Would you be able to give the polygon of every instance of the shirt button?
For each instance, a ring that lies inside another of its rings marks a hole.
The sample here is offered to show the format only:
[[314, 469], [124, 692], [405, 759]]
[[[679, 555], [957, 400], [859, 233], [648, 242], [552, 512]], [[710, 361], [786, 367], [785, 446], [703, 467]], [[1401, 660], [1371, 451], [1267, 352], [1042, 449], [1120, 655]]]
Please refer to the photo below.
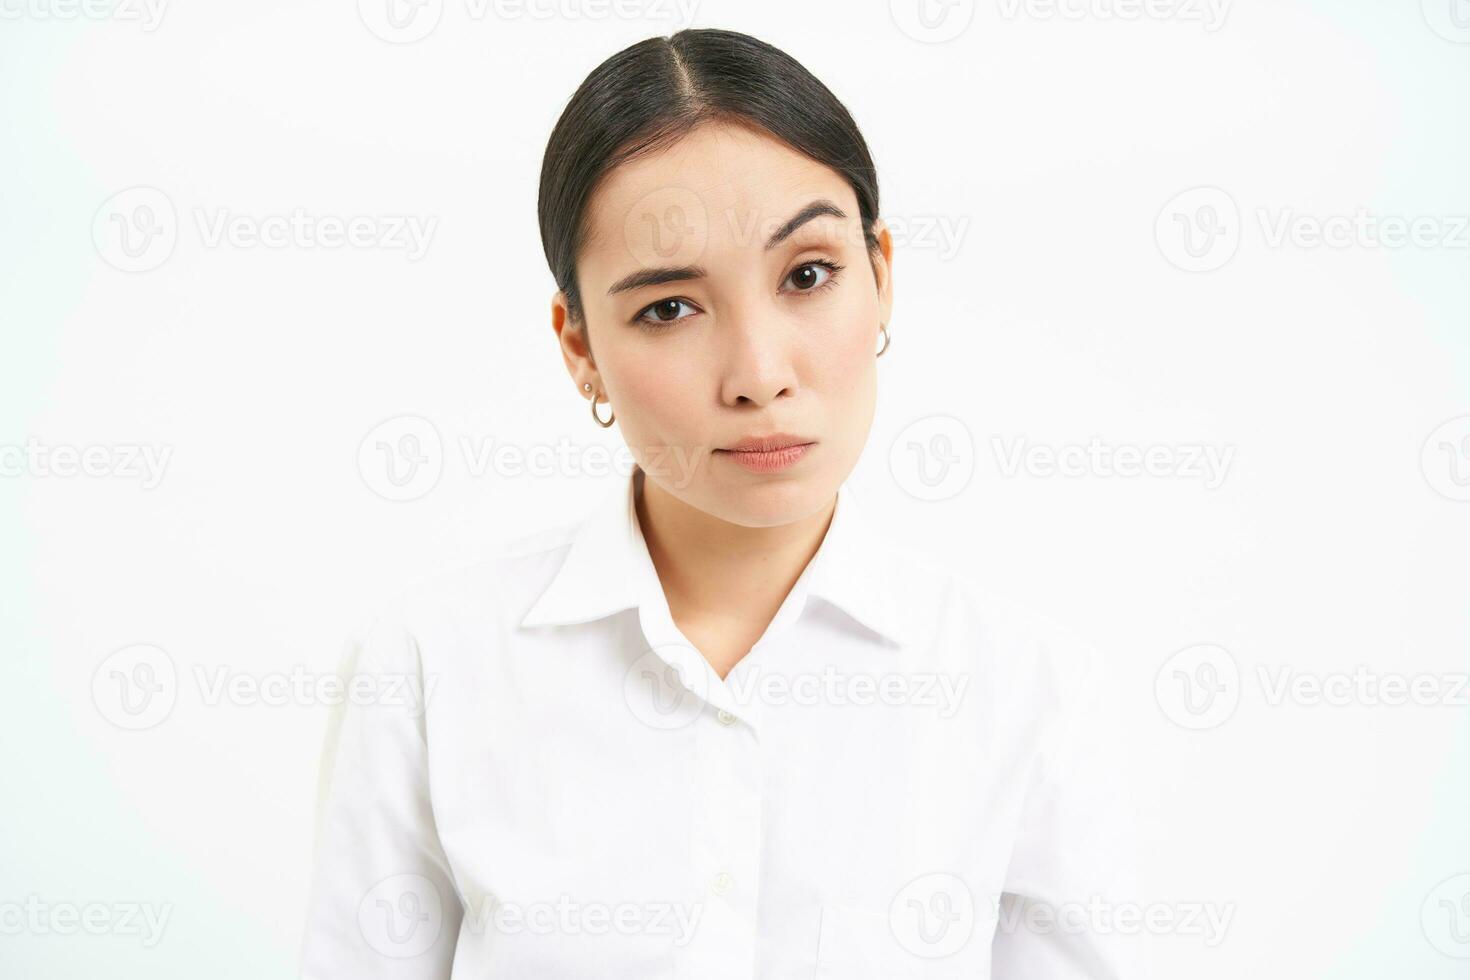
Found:
[[729, 726], [734, 724], [737, 719], [735, 715], [724, 709], [720, 709], [717, 713], [718, 720], [722, 725]]
[[722, 872], [714, 876], [711, 885], [711, 890], [714, 894], [722, 896], [728, 893], [733, 886], [734, 882], [733, 876], [726, 872]]

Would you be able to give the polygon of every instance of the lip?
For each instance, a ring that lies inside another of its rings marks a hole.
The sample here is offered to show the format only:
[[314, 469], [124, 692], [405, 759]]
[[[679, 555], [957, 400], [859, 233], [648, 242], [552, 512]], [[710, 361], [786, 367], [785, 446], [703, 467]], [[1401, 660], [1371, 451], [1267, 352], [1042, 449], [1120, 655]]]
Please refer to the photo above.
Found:
[[734, 452], [767, 452], [784, 449], [789, 447], [813, 444], [815, 440], [785, 433], [776, 433], [772, 435], [747, 437], [728, 447], [722, 447], [721, 451]]
[[725, 456], [745, 468], [757, 472], [774, 472], [788, 468], [803, 458], [814, 444], [815, 440], [783, 433], [745, 438], [729, 447], [717, 449], [716, 453]]

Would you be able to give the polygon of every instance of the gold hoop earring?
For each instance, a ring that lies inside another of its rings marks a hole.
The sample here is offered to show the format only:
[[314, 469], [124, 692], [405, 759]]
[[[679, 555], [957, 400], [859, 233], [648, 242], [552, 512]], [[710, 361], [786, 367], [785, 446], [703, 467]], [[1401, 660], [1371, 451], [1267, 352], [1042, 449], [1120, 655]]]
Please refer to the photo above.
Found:
[[876, 356], [881, 357], [885, 353], [889, 346], [890, 340], [890, 336], [886, 324], [880, 324], [880, 328], [882, 332], [883, 340], [883, 344]]
[[[606, 428], [610, 427], [614, 424], [615, 418], [615, 413], [610, 409], [609, 416], [605, 422], [599, 415], [597, 409], [597, 396], [594, 392], [591, 399], [590, 405], [593, 418], [601, 427]], [[583, 387], [584, 391], [592, 392], [592, 387], [590, 383], [584, 383]]]

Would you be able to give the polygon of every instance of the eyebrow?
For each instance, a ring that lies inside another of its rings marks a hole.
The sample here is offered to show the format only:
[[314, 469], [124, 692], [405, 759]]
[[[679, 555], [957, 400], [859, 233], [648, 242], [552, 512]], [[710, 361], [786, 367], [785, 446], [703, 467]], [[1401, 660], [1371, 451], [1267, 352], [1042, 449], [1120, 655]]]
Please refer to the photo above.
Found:
[[[646, 268], [635, 271], [614, 283], [608, 290], [608, 296], [653, 285], [704, 278], [708, 274], [703, 266], [692, 266]], [[806, 205], [773, 233], [764, 245], [764, 250], [768, 251], [778, 246], [805, 224], [819, 217], [828, 216], [846, 220], [847, 213], [827, 199], [817, 199]]]

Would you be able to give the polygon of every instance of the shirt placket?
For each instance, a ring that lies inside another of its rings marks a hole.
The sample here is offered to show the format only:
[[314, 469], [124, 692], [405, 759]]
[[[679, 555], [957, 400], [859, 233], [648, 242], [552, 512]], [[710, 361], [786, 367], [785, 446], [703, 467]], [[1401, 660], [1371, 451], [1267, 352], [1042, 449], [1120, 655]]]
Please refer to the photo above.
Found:
[[695, 721], [696, 769], [692, 781], [691, 871], [703, 910], [687, 952], [689, 975], [718, 980], [752, 980], [756, 975], [757, 921], [762, 815], [760, 754], [755, 730], [737, 715], [711, 706]]
[[[689, 892], [699, 914], [691, 941], [680, 951], [680, 975], [712, 980], [754, 980], [756, 973], [758, 887], [761, 862], [762, 779], [758, 703], [741, 701], [675, 625], [650, 559], [639, 548], [640, 624], [648, 647], [680, 670], [675, 672], [702, 704], [687, 728], [693, 743], [693, 772], [676, 775], [691, 787], [690, 814]], [[693, 658], [671, 655], [694, 650]]]
[[752, 980], [756, 976], [757, 904], [761, 852], [762, 778], [757, 730], [758, 712], [755, 704], [743, 704], [700, 656], [696, 662], [667, 655], [681, 648], [692, 648], [657, 597], [648, 597], [639, 609], [646, 642], [686, 678], [691, 697], [701, 698], [700, 710], [689, 721], [687, 734], [693, 741], [693, 771], [674, 776], [690, 785], [690, 893], [698, 915], [692, 938], [681, 952], [681, 975], [720, 980]]
[[694, 745], [694, 771], [686, 775], [691, 789], [690, 865], [692, 894], [700, 912], [692, 939], [681, 952], [681, 974], [714, 980], [754, 980], [757, 974], [758, 921], [763, 809], [761, 676], [769, 668], [781, 673], [781, 652], [804, 613], [813, 586], [824, 575], [823, 556], [807, 565], [758, 641], [723, 681], [676, 625], [642, 537], [635, 526], [636, 577], [639, 583], [641, 626], [648, 646], [672, 665], [683, 664], [676, 674], [702, 706], [689, 723]]

